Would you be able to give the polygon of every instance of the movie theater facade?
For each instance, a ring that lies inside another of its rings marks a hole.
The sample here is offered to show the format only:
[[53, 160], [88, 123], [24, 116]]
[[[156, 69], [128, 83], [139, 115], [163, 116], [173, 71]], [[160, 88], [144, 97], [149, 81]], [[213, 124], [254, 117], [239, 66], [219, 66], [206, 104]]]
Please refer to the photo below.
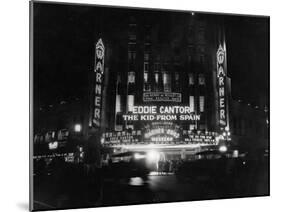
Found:
[[[199, 17], [195, 14], [190, 14], [188, 21], [172, 26], [176, 21], [169, 23], [153, 23], [153, 20], [146, 21], [132, 16], [127, 22], [123, 31], [118, 31], [113, 35], [107, 36], [105, 33], [98, 37], [95, 49], [94, 66], [92, 70], [92, 85], [90, 95], [90, 111], [89, 126], [92, 131], [102, 131], [101, 142], [104, 148], [114, 149], [114, 152], [135, 151], [153, 149], [177, 155], [192, 154], [205, 147], [211, 147], [229, 143], [231, 139], [230, 133], [228, 104], [230, 96], [230, 79], [227, 74], [227, 57], [226, 45], [223, 27], [223, 23], [219, 20], [208, 21]], [[170, 26], [170, 31], [165, 31], [166, 25]], [[184, 31], [178, 30], [179, 25]]]

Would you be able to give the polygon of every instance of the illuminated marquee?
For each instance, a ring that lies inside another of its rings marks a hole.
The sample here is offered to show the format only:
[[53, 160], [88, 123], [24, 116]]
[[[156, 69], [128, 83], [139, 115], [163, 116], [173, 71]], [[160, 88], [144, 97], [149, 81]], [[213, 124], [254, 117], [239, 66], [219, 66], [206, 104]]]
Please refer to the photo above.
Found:
[[101, 118], [102, 94], [102, 88], [104, 69], [104, 62], [105, 48], [101, 38], [99, 39], [96, 45], [95, 54], [95, 70], [94, 68], [95, 76], [95, 83], [94, 92], [93, 109], [92, 122], [95, 127], [100, 127], [101, 122]]
[[172, 129], [156, 128], [154, 129], [149, 130], [145, 133], [144, 134], [144, 140], [149, 143], [157, 144], [159, 143], [163, 144], [164, 143], [168, 144], [172, 142], [176, 142], [179, 139], [180, 135], [177, 130]]
[[217, 143], [214, 136], [210, 135], [198, 134], [189, 134], [188, 136], [184, 137], [184, 143], [188, 144], [192, 144], [209, 145], [216, 145]]
[[165, 114], [179, 114], [177, 113], [183, 114], [187, 114], [191, 113], [190, 107], [188, 106], [133, 106], [133, 108], [132, 112], [135, 114], [158, 114], [156, 113]]
[[127, 114], [122, 116], [125, 121], [178, 121], [176, 120], [184, 121], [189, 121], [200, 120], [200, 115], [193, 114], [191, 111], [189, 106], [133, 106], [132, 108], [132, 112], [131, 114]]
[[162, 92], [145, 92], [147, 93], [143, 93], [143, 101], [146, 102], [177, 102], [181, 102], [181, 100], [182, 98], [180, 93], [176, 93]]
[[175, 138], [179, 138], [179, 136], [180, 136], [178, 132], [172, 129], [167, 129], [160, 128], [156, 129], [153, 129], [146, 133], [145, 133], [144, 137], [147, 138], [148, 138], [158, 135], [163, 135], [163, 134], [174, 137]]
[[225, 56], [225, 52], [221, 45], [220, 45], [217, 52], [217, 70], [218, 88], [218, 100], [219, 118], [219, 125], [222, 129], [223, 128], [227, 125], [226, 118], [226, 97], [225, 86], [226, 76], [224, 68]]
[[103, 146], [109, 146], [123, 144], [130, 144], [137, 143], [141, 140], [140, 138], [142, 134], [140, 130], [134, 130], [130, 132], [125, 131], [113, 132], [107, 132], [102, 134], [102, 142], [101, 142]]
[[187, 144], [191, 144], [208, 145], [216, 145], [217, 143], [216, 139], [214, 138], [218, 135], [217, 134], [216, 132], [203, 131], [197, 131], [183, 130], [182, 143]]
[[[112, 132], [107, 132], [102, 134], [102, 142], [101, 142], [104, 147], [120, 147], [120, 145], [131, 145], [135, 144], [140, 145], [162, 144], [171, 145], [175, 144], [178, 145], [217, 145], [217, 142], [215, 138], [218, 134], [215, 132], [207, 132], [183, 130], [179, 129], [178, 127], [172, 128], [168, 128], [165, 126], [155, 128], [151, 128], [151, 126], [145, 130], [133, 130], [129, 132], [128, 131]], [[174, 127], [174, 125], [170, 126]]]

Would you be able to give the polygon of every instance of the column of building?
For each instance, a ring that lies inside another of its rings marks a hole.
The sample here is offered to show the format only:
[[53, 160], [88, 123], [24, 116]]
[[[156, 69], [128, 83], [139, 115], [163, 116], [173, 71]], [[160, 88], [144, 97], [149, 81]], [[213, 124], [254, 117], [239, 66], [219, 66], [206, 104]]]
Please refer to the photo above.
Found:
[[206, 119], [207, 121], [206, 104], [206, 47], [205, 34], [206, 26], [202, 22], [198, 21], [194, 20], [189, 23], [187, 27], [187, 58], [188, 66], [186, 67], [188, 72], [188, 77], [187, 81], [188, 91], [185, 95], [189, 95], [187, 99], [192, 113], [194, 113], [201, 116], [200, 122], [199, 120], [189, 124], [189, 130], [207, 130]]

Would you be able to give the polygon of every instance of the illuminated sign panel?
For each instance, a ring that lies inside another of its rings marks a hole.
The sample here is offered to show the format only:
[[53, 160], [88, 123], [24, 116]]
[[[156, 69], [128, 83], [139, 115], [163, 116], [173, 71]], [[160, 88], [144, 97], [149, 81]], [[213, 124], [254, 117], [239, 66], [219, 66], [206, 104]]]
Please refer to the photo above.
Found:
[[95, 86], [93, 91], [94, 93], [93, 107], [92, 118], [92, 122], [93, 126], [99, 128], [101, 124], [101, 120], [102, 94], [102, 88], [103, 80], [104, 68], [104, 64], [105, 48], [101, 38], [99, 39], [96, 45], [95, 54], [95, 70], [94, 68], [95, 76]]
[[180, 136], [179, 132], [177, 130], [173, 129], [155, 128], [156, 129], [151, 129], [147, 130], [144, 134], [144, 140], [149, 143], [159, 144], [160, 143], [164, 144], [163, 143], [167, 144], [172, 143], [178, 141], [178, 140]]
[[171, 145], [176, 144], [195, 145], [193, 144], [202, 145], [217, 145], [217, 142], [215, 138], [217, 134], [214, 132], [205, 132], [195, 131], [195, 132], [178, 129], [172, 129], [160, 127], [160, 128], [149, 129], [145, 130], [134, 130], [130, 132], [123, 131], [117, 132], [109, 132], [103, 133], [102, 140], [102, 145], [105, 146], [111, 146], [111, 147], [123, 145], [142, 144], [160, 144]]
[[168, 129], [158, 128], [157, 129], [153, 129], [144, 134], [144, 137], [147, 138], [153, 137], [157, 135], [163, 135], [163, 134], [171, 136], [175, 138], [179, 138], [179, 133], [172, 129]]
[[219, 126], [222, 128], [226, 127], [227, 123], [226, 118], [226, 94], [225, 90], [226, 90], [225, 84], [226, 80], [226, 76], [224, 62], [225, 64], [225, 52], [221, 45], [220, 45], [217, 52], [217, 71], [218, 89], [218, 101], [219, 119]]
[[140, 130], [134, 130], [130, 132], [125, 131], [113, 132], [109, 132], [103, 133], [102, 138], [102, 144], [105, 146], [109, 145], [109, 146], [121, 144], [128, 144], [137, 143], [141, 140], [140, 137], [142, 134]]
[[157, 101], [166, 102], [181, 102], [181, 93], [177, 93], [159, 92], [145, 92], [147, 93], [143, 93], [143, 101], [146, 102], [159, 102]]
[[49, 149], [52, 150], [59, 148], [58, 147], [58, 142], [56, 141], [54, 142], [50, 142], [48, 145]]
[[216, 145], [217, 143], [214, 136], [209, 134], [200, 134], [192, 133], [184, 137], [184, 143], [191, 144], [203, 144]]
[[191, 110], [189, 106], [158, 106], [152, 105], [154, 106], [133, 106], [132, 109], [132, 113], [130, 114], [123, 115], [123, 119], [126, 121], [179, 121], [196, 121], [200, 120], [200, 115], [194, 114]]

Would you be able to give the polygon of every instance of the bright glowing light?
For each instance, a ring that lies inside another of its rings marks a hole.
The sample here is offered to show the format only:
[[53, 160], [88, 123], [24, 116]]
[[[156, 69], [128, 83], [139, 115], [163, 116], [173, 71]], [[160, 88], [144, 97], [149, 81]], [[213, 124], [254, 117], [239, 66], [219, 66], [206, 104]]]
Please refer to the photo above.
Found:
[[144, 183], [142, 179], [143, 178], [137, 177], [132, 177], [134, 178], [130, 178], [129, 185], [136, 186], [142, 186]]
[[104, 144], [105, 140], [104, 138], [101, 138], [101, 144]]
[[226, 152], [227, 151], [227, 147], [225, 146], [220, 146], [219, 149], [220, 152]]
[[238, 158], [239, 156], [239, 151], [238, 150], [234, 150], [233, 152], [233, 156], [234, 158]]
[[229, 136], [232, 134], [229, 132], [226, 134]]
[[58, 142], [56, 141], [48, 144], [50, 150], [57, 149], [58, 147]]
[[154, 151], [149, 151], [147, 155], [147, 160], [150, 162], [157, 162], [159, 160], [160, 154], [158, 152]]
[[145, 158], [145, 155], [137, 153], [135, 153], [134, 156], [135, 159], [141, 159]]
[[144, 150], [161, 149], [183, 149], [181, 148], [190, 149], [199, 148], [201, 146], [205, 144], [189, 144], [175, 145], [157, 144], [158, 145], [152, 144], [143, 145], [141, 144], [133, 144], [131, 145], [117, 145], [114, 147], [121, 148], [128, 150], [142, 151]]
[[82, 128], [81, 124], [75, 124], [74, 129], [75, 132], [81, 132]]
[[226, 136], [226, 132], [223, 132], [223, 136]]

